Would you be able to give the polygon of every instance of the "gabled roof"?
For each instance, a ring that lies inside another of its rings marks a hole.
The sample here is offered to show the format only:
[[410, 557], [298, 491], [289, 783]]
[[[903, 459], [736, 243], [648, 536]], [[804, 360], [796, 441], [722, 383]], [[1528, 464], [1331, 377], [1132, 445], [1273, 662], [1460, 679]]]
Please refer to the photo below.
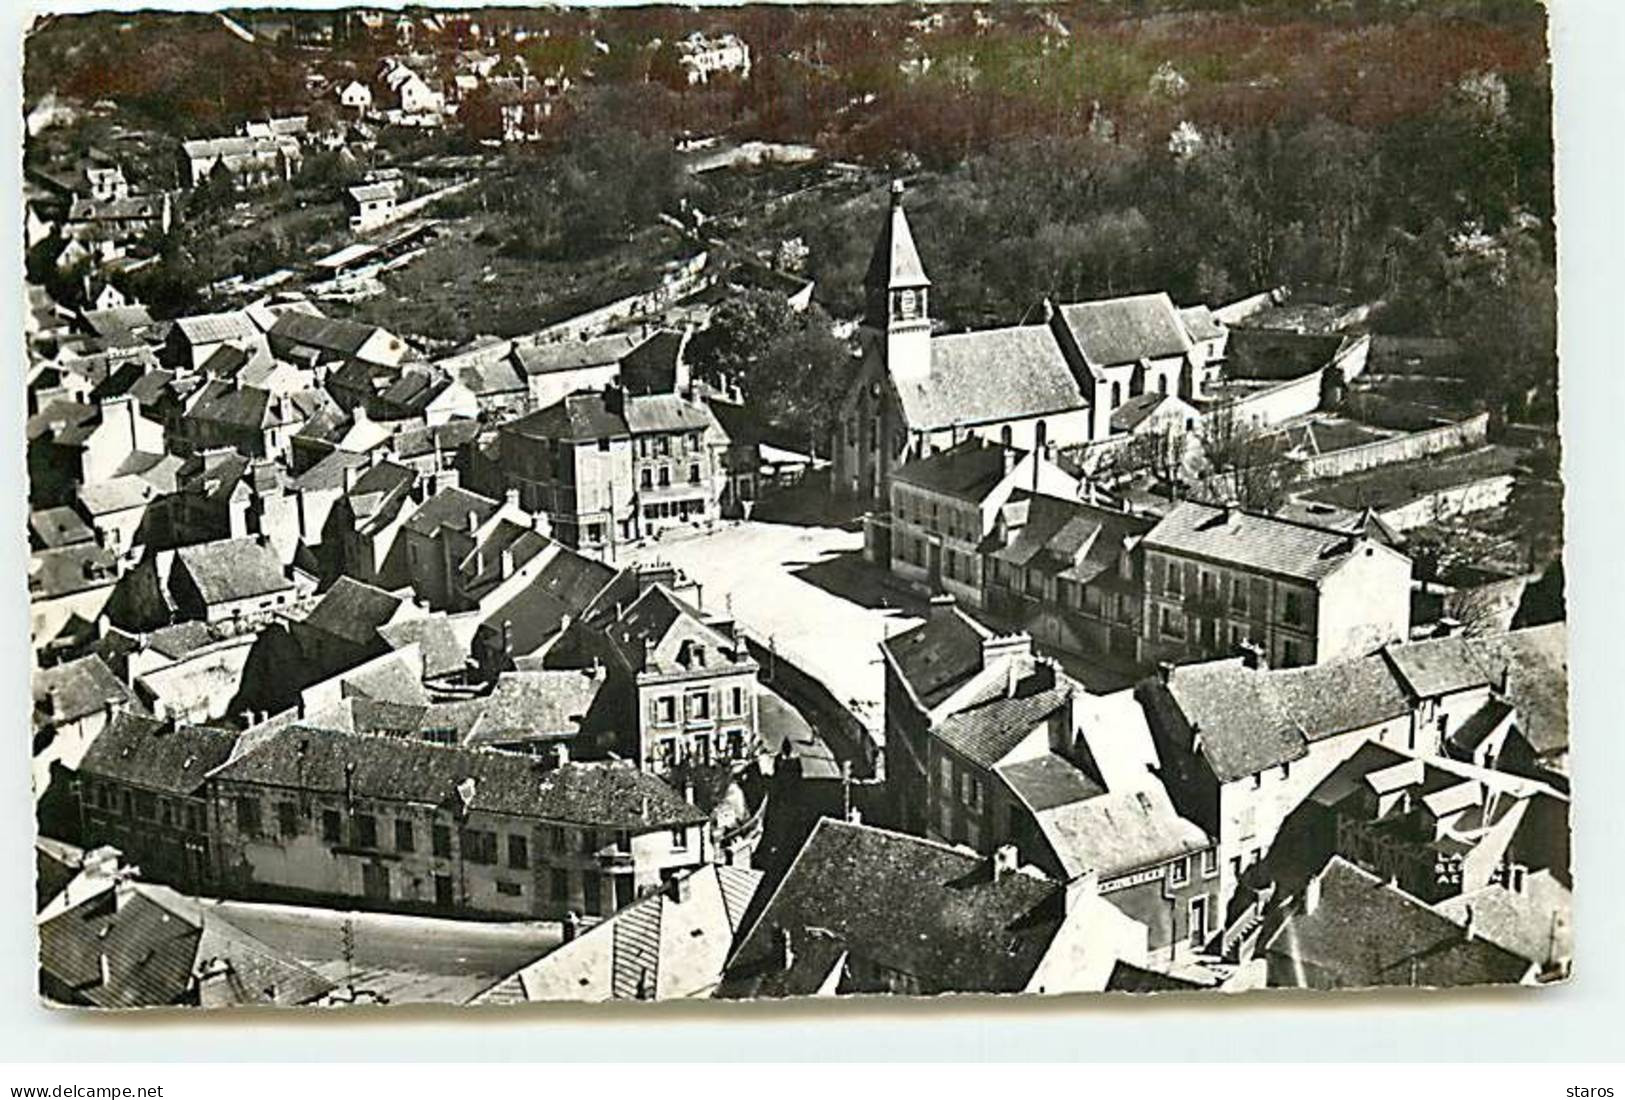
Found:
[[168, 794], [190, 795], [204, 784], [208, 772], [228, 758], [238, 737], [231, 731], [202, 726], [173, 725], [120, 709], [92, 743], [81, 761], [80, 772], [84, 775], [113, 780]]
[[67, 724], [130, 700], [129, 692], [99, 655], [91, 655], [34, 671], [32, 689], [35, 722], [39, 725], [50, 726]]
[[1246, 568], [1316, 584], [1361, 553], [1393, 553], [1372, 541], [1343, 532], [1261, 514], [1185, 501], [1176, 505], [1144, 538], [1144, 547]]
[[582, 392], [568, 395], [550, 406], [503, 425], [501, 431], [528, 438], [578, 442], [629, 436], [629, 430], [624, 416], [610, 407], [603, 392]]
[[1150, 867], [1208, 848], [1213, 843], [1199, 826], [1179, 815], [1163, 787], [1155, 783], [1140, 789], [1106, 793], [1048, 808], [1035, 814], [1039, 830], [1056, 855], [1064, 872], [1071, 878], [1094, 870], [1105, 880]]
[[1227, 332], [1226, 327], [1204, 303], [1189, 307], [1181, 307], [1178, 311], [1179, 317], [1192, 341], [1199, 342], [1218, 338]]
[[379, 334], [386, 336], [388, 350], [398, 350], [402, 347], [399, 338], [376, 326], [339, 318], [330, 318], [300, 311], [290, 310], [279, 315], [268, 332], [271, 337], [321, 349], [345, 357], [356, 356], [369, 341]]
[[440, 490], [425, 501], [405, 522], [406, 529], [426, 537], [436, 537], [442, 528], [450, 527], [460, 531], [468, 531], [469, 516], [474, 515], [478, 525], [482, 525], [501, 508], [498, 501], [459, 487], [448, 487]]
[[180, 548], [176, 552], [176, 568], [185, 568], [206, 604], [214, 604], [285, 591], [293, 587], [274, 549], [252, 537], [219, 540]]
[[605, 628], [609, 640], [633, 672], [661, 672], [673, 670], [664, 666], [661, 652], [668, 638], [697, 635], [716, 648], [732, 647], [733, 641], [707, 623], [701, 612], [678, 597], [662, 584], [654, 584], [648, 588]]
[[1057, 677], [1051, 666], [1041, 664], [1015, 684], [1013, 692], [956, 712], [943, 720], [932, 732], [947, 746], [979, 767], [992, 770], [1035, 729], [1067, 704], [1073, 693], [1073, 683]]
[[[1025, 989], [1065, 919], [1061, 885], [1021, 871], [993, 875], [989, 861], [966, 851], [918, 837], [822, 818], [732, 957], [719, 996], [730, 997], [789, 995], [815, 992], [836, 972], [844, 955], [859, 963], [911, 975], [922, 992], [1015, 992]], [[794, 960], [786, 970], [781, 937], [788, 935]]]
[[389, 622], [405, 602], [404, 598], [347, 576], [341, 576], [302, 620], [303, 628], [319, 631], [358, 645], [367, 645], [376, 641], [378, 628]]
[[1002, 482], [1026, 452], [986, 442], [979, 437], [972, 436], [949, 448], [907, 463], [894, 471], [893, 482], [914, 486], [969, 502], [980, 502]]
[[1016, 566], [1046, 570], [1080, 583], [1088, 583], [1103, 574], [1117, 569], [1121, 553], [1132, 549], [1156, 521], [1151, 518], [1043, 494], [1020, 494], [1013, 496], [1005, 508], [1007, 515], [1018, 508], [1026, 512], [1008, 545], [992, 551], [992, 556]]
[[334, 793], [350, 790], [358, 796], [436, 806], [466, 806], [472, 810], [643, 832], [706, 821], [706, 816], [658, 778], [623, 764], [571, 764], [555, 768], [541, 766], [536, 759], [514, 753], [439, 745], [415, 740], [321, 731], [294, 725], [276, 731], [216, 771], [214, 780]]
[[715, 423], [705, 406], [688, 400], [677, 394], [647, 394], [643, 395], [628, 395], [625, 399], [624, 417], [629, 431], [635, 434], [703, 430]]
[[1091, 776], [1069, 760], [1052, 752], [1035, 757], [999, 765], [993, 770], [1015, 797], [1035, 815], [1077, 802], [1095, 798], [1105, 793], [1105, 789]]
[[638, 345], [629, 335], [617, 334], [586, 341], [574, 340], [560, 340], [543, 343], [516, 344], [513, 349], [512, 357], [520, 372], [528, 377], [611, 365], [620, 362]]
[[1183, 724], [1200, 738], [1200, 751], [1220, 782], [1232, 781], [1305, 756], [1310, 743], [1340, 734], [1367, 728], [1409, 714], [1410, 703], [1380, 654], [1301, 668], [1278, 670], [1248, 668], [1240, 658], [1181, 665], [1171, 670], [1166, 683], [1148, 680], [1141, 692], [1154, 721], [1166, 731]]
[[1456, 923], [1407, 893], [1335, 855], [1317, 878], [1319, 899], [1312, 913], [1292, 912], [1270, 940], [1265, 951], [1287, 957], [1307, 985], [1316, 988], [1357, 988], [1391, 986], [1451, 987], [1522, 982], [1532, 967], [1530, 961], [1480, 938], [1468, 936]]
[[1089, 368], [1096, 370], [1118, 365], [1137, 363], [1141, 360], [1183, 356], [1191, 350], [1191, 340], [1172, 302], [1164, 292], [1060, 305], [1056, 313], [1057, 320], [1071, 335]]
[[236, 310], [228, 312], [190, 316], [177, 319], [174, 323], [174, 327], [186, 341], [194, 345], [207, 344], [231, 340], [253, 340], [259, 336], [260, 331], [246, 311]]
[[561, 629], [566, 618], [578, 619], [617, 575], [613, 568], [558, 544], [552, 556], [523, 588], [485, 617], [480, 629], [482, 633], [500, 633], [505, 623], [508, 627], [508, 643], [515, 657], [528, 654]]
[[29, 530], [44, 548], [51, 548], [80, 544], [95, 540], [95, 533], [78, 513], [65, 505], [36, 510], [29, 515]]
[[934, 707], [982, 668], [982, 642], [992, 636], [990, 632], [955, 606], [931, 617], [917, 627], [882, 642], [883, 648], [891, 658], [901, 676], [925, 706]]
[[947, 429], [956, 425], [963, 427], [1056, 414], [1083, 408], [1088, 405], [1049, 326], [1036, 324], [933, 337], [930, 342], [930, 372], [920, 379], [891, 378], [909, 428], [916, 430]]
[[[931, 284], [925, 273], [902, 202], [901, 180], [893, 183], [890, 204], [874, 247], [864, 279], [864, 287], [871, 301], [885, 302], [885, 291], [892, 289], [925, 287]], [[870, 323], [883, 327], [885, 318], [869, 318]]]

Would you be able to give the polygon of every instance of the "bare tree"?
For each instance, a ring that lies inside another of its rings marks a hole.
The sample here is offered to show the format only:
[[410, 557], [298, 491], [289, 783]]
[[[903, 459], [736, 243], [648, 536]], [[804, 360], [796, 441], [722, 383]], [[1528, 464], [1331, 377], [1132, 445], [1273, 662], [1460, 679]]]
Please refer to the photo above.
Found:
[[1270, 432], [1237, 414], [1235, 403], [1220, 406], [1204, 419], [1198, 436], [1209, 470], [1209, 490], [1250, 511], [1275, 512], [1282, 507], [1301, 472], [1301, 464], [1287, 456], [1287, 441], [1284, 433]]

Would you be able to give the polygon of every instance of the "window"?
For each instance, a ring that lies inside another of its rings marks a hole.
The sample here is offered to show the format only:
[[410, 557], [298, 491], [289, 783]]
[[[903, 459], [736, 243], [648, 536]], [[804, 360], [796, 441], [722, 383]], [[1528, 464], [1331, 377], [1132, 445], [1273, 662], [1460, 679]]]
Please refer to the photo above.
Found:
[[1210, 878], [1218, 874], [1218, 854], [1216, 848], [1209, 848], [1201, 853], [1200, 861], [1201, 873], [1204, 878]]
[[322, 814], [322, 838], [325, 843], [337, 845], [342, 842], [342, 821], [341, 814], [335, 810], [324, 810]]
[[689, 719], [698, 721], [709, 720], [710, 716], [710, 695], [708, 691], [688, 694], [685, 701], [685, 711]]
[[1283, 611], [1283, 621], [1288, 624], [1299, 625], [1303, 623], [1303, 614], [1302, 597], [1300, 593], [1290, 591], [1284, 594]]
[[512, 869], [521, 870], [528, 869], [529, 865], [528, 846], [527, 838], [521, 835], [509, 835], [508, 840], [508, 866]]
[[1164, 590], [1167, 595], [1176, 596], [1183, 594], [1183, 569], [1180, 563], [1171, 561], [1166, 564], [1166, 569]]
[[1166, 607], [1161, 609], [1161, 632], [1165, 637], [1178, 638], [1183, 638], [1185, 634], [1183, 615], [1177, 611]]
[[661, 466], [659, 469], [659, 486], [663, 488], [669, 487], [671, 483], [670, 470], [669, 466]]
[[547, 830], [547, 846], [557, 852], [569, 851], [569, 838], [564, 835], [564, 825], [548, 825]]
[[733, 687], [730, 693], [730, 716], [738, 716], [743, 714], [745, 709], [744, 694], [744, 689], [740, 687]]
[[970, 808], [979, 808], [981, 799], [981, 793], [979, 781], [972, 775], [968, 773], [962, 776], [962, 794], [963, 800]]
[[606, 453], [610, 450], [610, 440], [606, 437], [597, 440], [597, 447], [598, 451]]
[[278, 825], [280, 835], [284, 838], [296, 837], [299, 833], [299, 817], [297, 805], [293, 802], [283, 801], [277, 804]]
[[603, 909], [601, 891], [600, 875], [593, 871], [584, 871], [582, 875], [584, 908], [588, 916], [602, 916]]
[[550, 888], [552, 897], [558, 901], [567, 901], [569, 896], [568, 872], [562, 869], [553, 869], [550, 874]]
[[394, 824], [396, 850], [400, 852], [415, 852], [415, 839], [413, 825], [410, 820], [402, 819], [397, 819]]
[[1248, 605], [1248, 582], [1246, 578], [1236, 577], [1231, 580], [1231, 608], [1237, 611], [1246, 612]]
[[951, 792], [953, 788], [953, 765], [951, 759], [944, 755], [939, 758], [939, 772], [940, 780], [939, 787], [945, 792]]
[[1283, 640], [1282, 657], [1282, 666], [1286, 668], [1298, 667], [1304, 663], [1300, 645], [1295, 640]]
[[1118, 618], [1120, 622], [1129, 623], [1133, 622], [1135, 605], [1133, 597], [1127, 594], [1118, 594]]
[[1168, 878], [1171, 885], [1178, 886], [1185, 885], [1189, 881], [1190, 870], [1188, 858], [1181, 858], [1169, 864]]
[[688, 480], [690, 484], [699, 484], [700, 480], [700, 466], [697, 464], [690, 464], [688, 472]]
[[686, 851], [688, 848], [688, 830], [684, 827], [676, 827], [671, 830], [671, 849], [674, 851]]
[[593, 854], [597, 847], [597, 842], [596, 831], [592, 829], [582, 829], [580, 836], [580, 844], [579, 851], [583, 854]]
[[496, 892], [501, 895], [515, 897], [522, 896], [523, 891], [521, 884], [499, 880], [496, 884]]
[[642, 489], [647, 490], [652, 489], [652, 471], [646, 467], [640, 471], [640, 485]]
[[655, 703], [656, 719], [656, 724], [669, 725], [675, 723], [675, 696], [663, 696], [656, 699]]
[[1252, 773], [1251, 780], [1252, 789], [1257, 790], [1261, 788], [1263, 779], [1263, 772]]
[[461, 835], [461, 845], [464, 857], [468, 862], [485, 865], [495, 865], [497, 861], [497, 838], [494, 832], [464, 828]]
[[449, 827], [435, 824], [432, 828], [432, 852], [436, 857], [451, 858], [451, 833]]
[[1219, 581], [1216, 575], [1205, 570], [1200, 573], [1201, 585], [1201, 592], [1204, 599], [1215, 600], [1219, 599]]
[[352, 846], [360, 848], [372, 849], [377, 847], [377, 819], [372, 815], [358, 814], [352, 817]]
[[619, 853], [629, 853], [631, 850], [631, 833], [625, 830], [617, 830], [614, 836], [613, 846], [615, 851]]
[[244, 834], [251, 837], [261, 836], [261, 804], [258, 797], [237, 797], [236, 806], [237, 828]]

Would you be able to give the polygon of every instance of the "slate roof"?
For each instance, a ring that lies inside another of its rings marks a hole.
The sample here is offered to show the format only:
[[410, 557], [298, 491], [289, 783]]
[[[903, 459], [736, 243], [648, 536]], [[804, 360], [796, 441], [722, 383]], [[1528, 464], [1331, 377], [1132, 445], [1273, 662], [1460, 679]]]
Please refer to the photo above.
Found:
[[418, 644], [423, 663], [423, 680], [428, 681], [463, 671], [469, 661], [469, 646], [447, 615], [433, 615], [379, 627], [377, 632], [391, 649], [400, 649], [414, 643]]
[[301, 622], [305, 628], [322, 632], [358, 645], [368, 645], [377, 639], [377, 629], [388, 622], [406, 601], [399, 596], [346, 576], [340, 576]]
[[1190, 336], [1166, 293], [1152, 293], [1062, 305], [1057, 308], [1057, 318], [1071, 334], [1089, 367], [1096, 369], [1154, 359], [1185, 355], [1191, 348]]
[[190, 795], [203, 785], [208, 772], [229, 757], [238, 736], [229, 731], [203, 726], [169, 724], [121, 709], [91, 744], [81, 761], [80, 774], [114, 780], [168, 794]]
[[268, 390], [259, 387], [243, 385], [235, 386], [229, 381], [214, 379], [204, 385], [186, 411], [187, 418], [226, 424], [242, 430], [258, 430], [271, 424], [272, 396]]
[[864, 279], [864, 286], [872, 300], [877, 296], [883, 301], [886, 289], [929, 286], [930, 282], [925, 273], [901, 199], [901, 194], [895, 183], [891, 201], [883, 222]]
[[1156, 522], [1147, 517], [1041, 494], [1022, 494], [1013, 497], [1006, 510], [1019, 505], [1026, 510], [1025, 520], [1007, 546], [993, 550], [991, 556], [1023, 568], [1037, 568], [1084, 584], [1117, 569], [1121, 553], [1131, 550]]
[[606, 683], [604, 675], [576, 669], [531, 670], [502, 672], [489, 696], [468, 703], [478, 705], [480, 717], [465, 743], [471, 745], [489, 744], [531, 738], [545, 738], [608, 729], [604, 723], [589, 727], [589, 718], [603, 719], [602, 713], [595, 714], [595, 707]]
[[690, 401], [677, 394], [648, 394], [644, 395], [628, 395], [625, 399], [624, 417], [628, 430], [634, 434], [703, 430], [715, 423], [705, 407]]
[[289, 590], [292, 586], [275, 551], [268, 545], [262, 545], [253, 537], [221, 540], [179, 548], [176, 552], [176, 568], [185, 568], [205, 602], [213, 604]]
[[346, 767], [350, 764], [349, 787], [358, 796], [428, 805], [465, 805], [459, 787], [466, 791], [473, 780], [469, 809], [642, 832], [704, 822], [707, 816], [658, 778], [622, 764], [570, 764], [560, 768], [541, 767], [532, 757], [512, 753], [438, 745], [420, 741], [327, 732], [291, 725], [272, 734], [213, 773], [215, 780], [335, 793], [346, 791]]
[[[744, 997], [810, 992], [837, 966], [842, 955], [912, 975], [923, 992], [1015, 992], [1024, 989], [1049, 948], [1064, 917], [1059, 885], [1027, 873], [1011, 872], [994, 877], [986, 858], [918, 837], [822, 818], [730, 960], [719, 996]], [[789, 931], [795, 960], [788, 974], [782, 968], [781, 930]]]
[[426, 537], [436, 537], [444, 526], [463, 532], [468, 532], [468, 517], [472, 512], [481, 526], [494, 515], [501, 505], [495, 500], [459, 487], [446, 487], [425, 500], [405, 522], [405, 529]]
[[1198, 305], [1178, 309], [1179, 317], [1192, 341], [1199, 342], [1214, 339], [1224, 335], [1227, 330], [1207, 305]]
[[1088, 405], [1049, 326], [1040, 324], [933, 337], [930, 342], [930, 372], [920, 379], [891, 378], [909, 428], [916, 430], [946, 429], [957, 424], [963, 427], [1061, 413]]
[[957, 608], [929, 618], [910, 630], [881, 642], [901, 675], [925, 706], [934, 707], [982, 668], [982, 642], [992, 634]]
[[1174, 507], [1144, 538], [1145, 547], [1317, 584], [1350, 560], [1361, 547], [1375, 553], [1374, 544], [1339, 531], [1234, 509], [1225, 509], [1185, 500]]
[[1103, 793], [1091, 798], [1068, 802], [1035, 814], [1039, 828], [1069, 878], [1095, 870], [1104, 881], [1161, 864], [1208, 848], [1213, 842], [1198, 825], [1180, 816], [1162, 786], [1154, 784], [1141, 789]]
[[399, 348], [400, 340], [379, 327], [341, 318], [333, 318], [297, 311], [288, 311], [279, 315], [269, 331], [270, 336], [332, 352], [341, 356], [353, 356], [359, 353], [365, 344], [377, 334], [382, 333], [389, 336], [391, 349]]
[[561, 629], [565, 617], [579, 618], [617, 575], [613, 568], [559, 545], [553, 556], [520, 591], [486, 617], [481, 627], [482, 632], [500, 631], [503, 622], [509, 623], [509, 642], [516, 657], [528, 654]]
[[1531, 967], [1530, 961], [1482, 939], [1466, 936], [1460, 926], [1410, 895], [1335, 855], [1318, 877], [1320, 898], [1313, 914], [1290, 914], [1265, 949], [1306, 975], [1306, 984], [1318, 988], [1358, 988], [1392, 986], [1452, 987], [1520, 982]]
[[207, 624], [195, 621], [188, 621], [159, 628], [145, 635], [146, 647], [173, 660], [178, 660], [219, 640], [220, 636]]
[[1070, 761], [1055, 753], [1046, 753], [1037, 757], [997, 766], [994, 770], [1014, 795], [1035, 814], [1099, 796], [1106, 790], [1092, 777]]
[[79, 544], [95, 540], [95, 533], [73, 509], [65, 506], [58, 506], [34, 511], [29, 515], [29, 529], [43, 547], [50, 548]]
[[1010, 469], [1026, 452], [1004, 447], [973, 436], [935, 454], [913, 460], [894, 471], [892, 480], [968, 502], [980, 502], [1005, 479]]
[[1568, 677], [1566, 624], [1560, 622], [1493, 635], [1473, 637], [1459, 636], [1390, 646], [1382, 652], [1403, 684], [1415, 698], [1431, 698], [1484, 685], [1499, 689], [1504, 672], [1508, 683], [1504, 696], [1518, 711], [1520, 729], [1537, 753], [1555, 752], [1568, 745]]
[[1066, 704], [1073, 694], [1073, 685], [1067, 682], [1056, 683], [1056, 676], [1048, 666], [1038, 665], [1035, 671], [1017, 684], [1015, 694], [1004, 695], [957, 712], [944, 719], [932, 732], [949, 747], [981, 768], [992, 769], [1038, 726]]
[[1240, 658], [1181, 665], [1172, 670], [1166, 683], [1148, 681], [1142, 694], [1156, 724], [1166, 730], [1181, 723], [1171, 721], [1173, 711], [1186, 727], [1199, 732], [1202, 754], [1220, 782], [1232, 781], [1305, 756], [1310, 743], [1343, 733], [1366, 728], [1409, 714], [1409, 702], [1380, 655], [1285, 670], [1249, 669]]
[[568, 340], [516, 345], [511, 355], [520, 372], [528, 377], [610, 365], [619, 362], [636, 347], [636, 342], [629, 336], [617, 334], [587, 341]]
[[114, 583], [117, 578], [117, 556], [109, 549], [88, 543], [37, 551], [30, 556], [29, 589], [31, 599], [51, 599]]
[[129, 692], [100, 656], [94, 654], [33, 672], [32, 691], [36, 724], [51, 726], [70, 723], [96, 713], [109, 706], [118, 706], [131, 701]]
[[527, 438], [571, 441], [577, 442], [628, 436], [629, 431], [624, 417], [610, 408], [602, 392], [582, 392], [568, 395], [550, 406], [503, 425], [502, 430]]
[[1110, 415], [1110, 428], [1115, 433], [1131, 433], [1151, 416], [1166, 402], [1173, 400], [1169, 395], [1153, 390], [1128, 399], [1116, 408]]

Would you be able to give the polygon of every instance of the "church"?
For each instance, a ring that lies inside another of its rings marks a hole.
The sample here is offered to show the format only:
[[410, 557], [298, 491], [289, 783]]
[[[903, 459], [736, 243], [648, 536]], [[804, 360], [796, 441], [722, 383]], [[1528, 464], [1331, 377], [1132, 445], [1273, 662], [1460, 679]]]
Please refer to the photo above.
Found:
[[1059, 305], [1044, 302], [1044, 318], [1036, 323], [954, 334], [932, 335], [929, 282], [904, 209], [902, 181], [893, 181], [888, 210], [864, 279], [865, 309], [859, 330], [863, 361], [853, 385], [842, 402], [832, 444], [835, 491], [886, 507], [892, 473], [904, 463], [944, 450], [970, 436], [1038, 452], [1104, 441], [1124, 429], [1122, 417], [1114, 429], [1113, 414], [1142, 395], [1161, 394], [1195, 404], [1218, 372], [1223, 353], [1222, 333], [1212, 333], [1211, 313], [1199, 306], [1181, 312], [1163, 292]]

